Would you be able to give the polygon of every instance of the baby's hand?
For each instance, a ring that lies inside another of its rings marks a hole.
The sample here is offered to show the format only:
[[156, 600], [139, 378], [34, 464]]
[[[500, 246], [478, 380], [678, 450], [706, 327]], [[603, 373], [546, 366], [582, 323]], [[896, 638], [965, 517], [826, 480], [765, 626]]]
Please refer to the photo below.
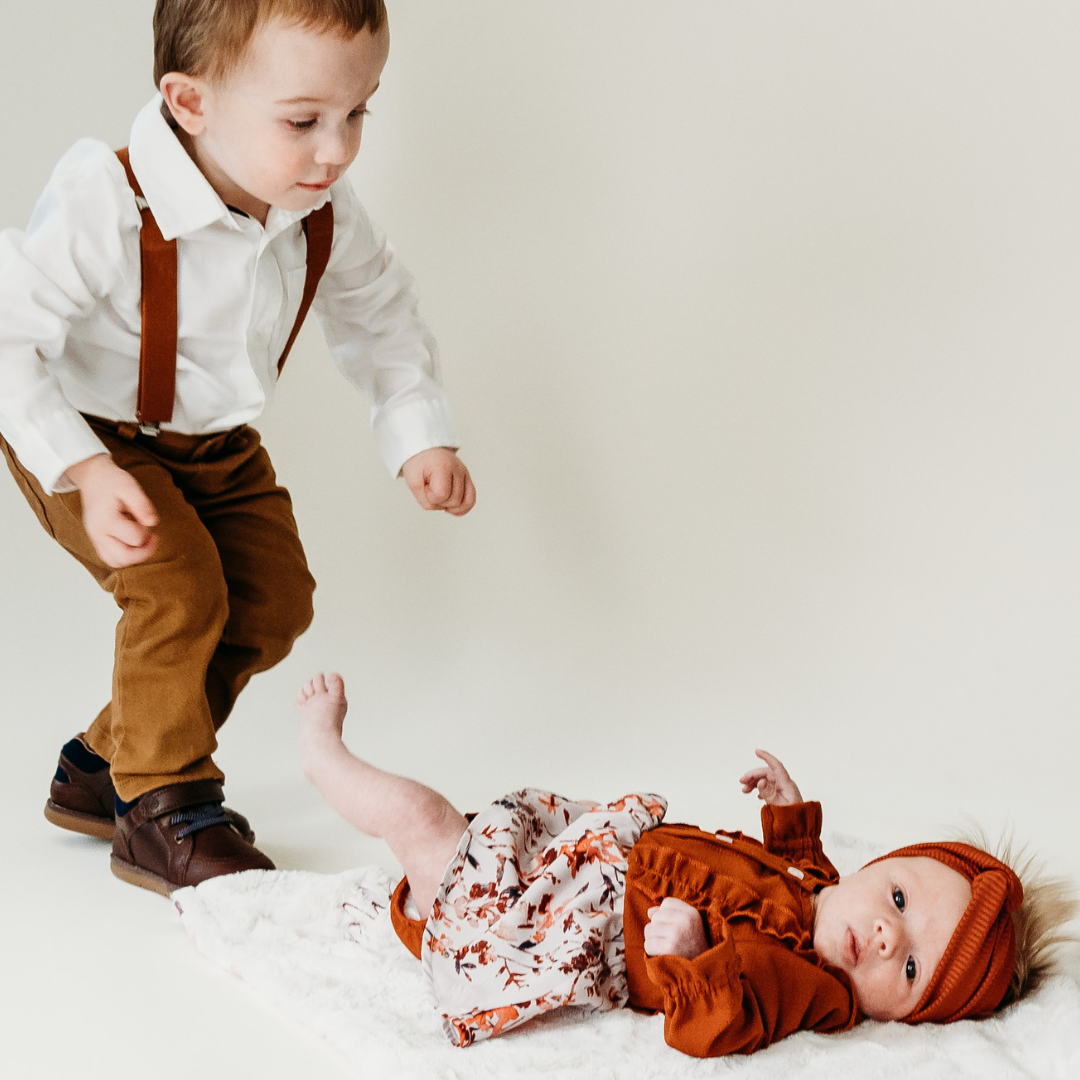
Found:
[[708, 950], [708, 944], [701, 915], [694, 907], [677, 898], [667, 897], [660, 904], [649, 909], [647, 913], [649, 919], [644, 932], [644, 947], [647, 955], [676, 955], [689, 959], [693, 959]]
[[758, 749], [755, 754], [765, 762], [766, 766], [753, 769], [740, 778], [743, 794], [756, 790], [759, 798], [770, 805], [782, 805], [803, 802], [801, 794], [782, 763], [768, 752]]
[[436, 447], [421, 452], [409, 458], [402, 467], [401, 473], [420, 506], [427, 510], [443, 510], [455, 516], [461, 516], [469, 512], [475, 503], [476, 496], [475, 489], [467, 468], [452, 449], [445, 447]]

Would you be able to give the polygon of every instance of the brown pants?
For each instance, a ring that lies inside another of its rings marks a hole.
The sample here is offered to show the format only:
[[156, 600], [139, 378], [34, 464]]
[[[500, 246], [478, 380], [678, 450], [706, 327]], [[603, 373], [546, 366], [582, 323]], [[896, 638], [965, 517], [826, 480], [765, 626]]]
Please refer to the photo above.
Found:
[[246, 426], [210, 436], [188, 436], [165, 432], [155, 438], [139, 434], [134, 426], [87, 418], [118, 464], [136, 478], [159, 513], [157, 550], [147, 562], [119, 570], [108, 567], [98, 558], [83, 527], [79, 492], [47, 495], [1, 438], [0, 446], [17, 483], [46, 530], [112, 594], [122, 613], [117, 626], [112, 697], [85, 734], [90, 747], [111, 762], [111, 775], [120, 798], [129, 801], [154, 788], [177, 782], [224, 777], [210, 757], [217, 746], [216, 734], [250, 677], [279, 663], [311, 621], [314, 585], [299, 538], [288, 492], [277, 484], [272, 465], [256, 431]]

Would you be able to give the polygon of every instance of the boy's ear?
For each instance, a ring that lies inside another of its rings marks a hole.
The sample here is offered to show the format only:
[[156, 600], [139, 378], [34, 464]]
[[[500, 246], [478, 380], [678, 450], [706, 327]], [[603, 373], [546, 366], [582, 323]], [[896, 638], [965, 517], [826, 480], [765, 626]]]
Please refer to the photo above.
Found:
[[166, 104], [180, 128], [193, 137], [201, 134], [205, 127], [203, 105], [206, 87], [203, 80], [175, 72], [164, 74], [160, 82], [159, 88]]

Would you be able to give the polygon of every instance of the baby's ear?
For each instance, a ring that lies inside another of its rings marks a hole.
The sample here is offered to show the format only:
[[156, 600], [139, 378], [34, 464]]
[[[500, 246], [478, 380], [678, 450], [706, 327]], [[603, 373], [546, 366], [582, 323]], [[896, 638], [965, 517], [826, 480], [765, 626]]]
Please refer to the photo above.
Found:
[[159, 89], [169, 110], [179, 127], [192, 136], [200, 135], [205, 127], [203, 104], [205, 92], [205, 84], [202, 80], [177, 72], [170, 72], [163, 76], [159, 85]]

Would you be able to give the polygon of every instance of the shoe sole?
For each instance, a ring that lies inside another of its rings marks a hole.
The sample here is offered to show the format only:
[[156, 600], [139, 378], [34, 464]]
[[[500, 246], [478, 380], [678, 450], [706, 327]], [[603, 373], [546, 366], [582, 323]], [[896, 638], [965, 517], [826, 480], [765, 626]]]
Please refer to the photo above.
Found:
[[166, 897], [170, 896], [179, 886], [150, 871], [128, 862], [113, 854], [111, 858], [111, 868], [113, 875], [125, 882], [157, 893]]
[[[44, 816], [50, 823], [60, 828], [112, 842], [115, 832], [115, 820], [66, 808], [49, 799], [45, 804]], [[247, 843], [254, 845], [256, 841], [255, 833], [251, 829], [240, 833]]]
[[49, 799], [45, 805], [44, 816], [51, 824], [66, 830], [91, 836], [103, 840], [112, 841], [115, 831], [115, 822], [107, 818], [65, 808]]

